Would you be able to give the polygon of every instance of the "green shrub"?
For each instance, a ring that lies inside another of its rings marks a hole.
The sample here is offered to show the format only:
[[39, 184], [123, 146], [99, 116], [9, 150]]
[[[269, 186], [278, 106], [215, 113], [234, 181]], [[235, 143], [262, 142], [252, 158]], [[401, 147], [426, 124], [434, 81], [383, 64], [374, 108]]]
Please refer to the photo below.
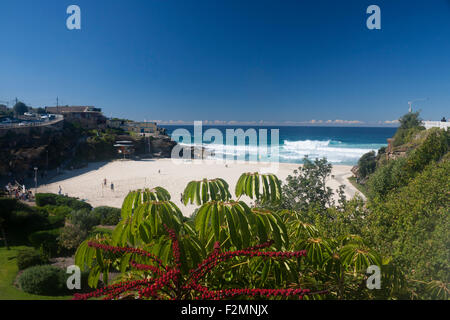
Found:
[[54, 194], [46, 193], [37, 193], [36, 196], [36, 204], [42, 207], [47, 205], [60, 206], [66, 206], [72, 209], [77, 210], [83, 210], [81, 209], [91, 210], [92, 206], [85, 202], [79, 200], [75, 198]]
[[19, 251], [17, 258], [17, 263], [19, 270], [23, 270], [30, 267], [38, 265], [42, 265], [48, 263], [48, 260], [44, 257], [41, 254], [38, 250], [34, 249], [27, 249]]
[[34, 212], [33, 211], [29, 212], [25, 211], [14, 211], [11, 217], [11, 225], [14, 230], [20, 230], [24, 232], [31, 232], [44, 229], [49, 228], [49, 222], [47, 214], [38, 211]]
[[437, 298], [424, 296], [425, 287], [424, 283], [433, 280], [438, 280], [448, 284], [450, 277], [450, 269], [448, 265], [450, 254], [450, 235], [448, 231], [450, 227], [450, 198], [448, 192], [450, 185], [450, 160], [430, 164], [406, 185], [391, 193], [382, 199], [378, 198], [369, 202], [368, 206], [370, 213], [365, 221], [368, 228], [368, 235], [372, 238], [371, 242], [392, 258], [393, 263], [402, 268], [410, 279], [417, 280], [410, 282], [410, 286], [414, 288], [418, 298]]
[[376, 167], [376, 156], [374, 151], [372, 151], [365, 154], [359, 159], [358, 164], [359, 169], [358, 172], [358, 177], [359, 179], [363, 179], [374, 172]]
[[422, 144], [415, 149], [408, 157], [408, 162], [405, 170], [411, 173], [418, 172], [422, 171], [431, 161], [438, 161], [442, 156], [448, 152], [449, 148], [449, 143], [450, 135], [447, 131], [441, 130], [430, 130]]
[[95, 237], [97, 235], [102, 235], [106, 234], [107, 235], [112, 236], [113, 232], [113, 230], [105, 228], [102, 228], [96, 227], [90, 232], [88, 237]]
[[88, 231], [92, 229], [92, 228], [100, 223], [100, 221], [99, 217], [95, 215], [90, 211], [83, 210], [79, 210], [77, 211], [73, 211], [70, 218], [70, 222], [74, 225], [75, 225], [79, 226], [81, 230], [85, 230]]
[[52, 228], [59, 228], [64, 227], [65, 223], [65, 218], [60, 216], [49, 216], [48, 218], [49, 224], [50, 224]]
[[121, 210], [117, 208], [110, 207], [104, 206], [100, 206], [102, 207], [97, 207], [93, 210], [93, 214], [99, 217], [100, 223], [102, 225], [116, 225], [119, 223], [121, 216]]
[[60, 234], [60, 229], [54, 229], [48, 230], [38, 231], [30, 234], [28, 238], [32, 246], [36, 248], [40, 248], [42, 247], [44, 251], [52, 256], [58, 255], [59, 248], [58, 244], [57, 239]]
[[53, 215], [60, 217], [65, 217], [69, 216], [73, 209], [67, 206], [45, 205], [47, 206], [42, 207], [50, 214]]
[[41, 266], [34, 266], [27, 269], [21, 274], [18, 280], [19, 285], [22, 290], [31, 294], [52, 296], [65, 294], [67, 291], [66, 280], [67, 278], [64, 270], [48, 265], [43, 265]]
[[71, 252], [75, 252], [77, 248], [88, 236], [88, 231], [81, 229], [79, 225], [68, 225], [62, 229], [58, 239], [59, 246]]
[[56, 205], [56, 199], [57, 195], [56, 194], [42, 193], [37, 193], [35, 197], [35, 201], [37, 206], [43, 207], [47, 205]]
[[369, 191], [369, 196], [373, 198], [378, 195], [384, 196], [394, 189], [405, 186], [408, 182], [421, 172], [428, 165], [432, 162], [440, 160], [449, 150], [449, 142], [450, 136], [447, 131], [439, 130], [430, 130], [423, 141], [412, 151], [406, 157], [388, 161], [386, 164], [378, 168], [370, 177], [367, 183]]

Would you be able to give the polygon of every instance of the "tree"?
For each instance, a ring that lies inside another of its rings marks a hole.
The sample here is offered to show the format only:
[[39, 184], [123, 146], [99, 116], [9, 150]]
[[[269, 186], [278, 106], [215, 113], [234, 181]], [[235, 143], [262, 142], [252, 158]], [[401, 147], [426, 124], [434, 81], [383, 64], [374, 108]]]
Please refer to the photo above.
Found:
[[37, 108], [36, 112], [39, 114], [45, 114], [46, 112], [44, 108], [38, 107], [40, 108]]
[[28, 106], [24, 103], [19, 101], [19, 102], [16, 103], [13, 108], [15, 114], [18, 115], [22, 115], [26, 112], [28, 111]]
[[374, 172], [376, 167], [376, 156], [374, 151], [370, 151], [362, 156], [361, 157], [358, 162], [358, 180], [362, 180], [366, 178], [366, 177]]
[[62, 229], [61, 233], [58, 238], [59, 245], [63, 248], [67, 249], [71, 251], [77, 249], [80, 244], [88, 237], [88, 231], [82, 228], [78, 225], [67, 225]]
[[419, 115], [419, 111], [412, 113], [408, 113], [404, 115], [399, 119], [400, 125], [399, 129], [409, 129], [421, 126], [422, 124], [422, 120]]
[[399, 119], [400, 125], [396, 132], [394, 136], [394, 143], [393, 141], [394, 146], [399, 146], [409, 142], [410, 140], [414, 138], [414, 135], [421, 131], [425, 129], [422, 125], [422, 120], [419, 115], [419, 112], [415, 112], [413, 113], [408, 113], [404, 115]]
[[303, 159], [304, 165], [297, 170], [294, 170], [294, 175], [289, 175], [286, 179], [286, 183], [282, 185], [283, 199], [283, 208], [297, 211], [302, 210], [306, 211], [313, 206], [317, 206], [319, 210], [324, 211], [326, 207], [331, 205], [334, 203], [332, 198], [333, 192], [331, 188], [327, 187], [325, 183], [327, 178], [331, 175], [332, 166], [325, 158], [312, 161], [306, 157]]

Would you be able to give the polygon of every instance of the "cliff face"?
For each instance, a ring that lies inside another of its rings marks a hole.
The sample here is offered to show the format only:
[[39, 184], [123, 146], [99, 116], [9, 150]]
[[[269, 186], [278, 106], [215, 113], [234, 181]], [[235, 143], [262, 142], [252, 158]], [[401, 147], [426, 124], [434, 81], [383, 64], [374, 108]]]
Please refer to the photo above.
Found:
[[40, 169], [56, 167], [62, 159], [70, 156], [72, 150], [76, 144], [76, 136], [68, 127], [63, 130], [50, 132], [39, 132], [31, 129], [27, 134], [18, 134], [14, 132], [9, 132], [0, 138], [0, 176], [5, 176], [12, 175], [17, 178], [21, 179], [29, 176], [33, 174], [33, 169], [35, 166]]
[[[58, 166], [67, 167], [78, 167], [93, 161], [106, 161], [118, 158], [119, 156], [114, 145], [117, 141], [132, 141], [135, 148], [135, 155], [139, 157], [170, 158], [173, 148], [178, 144], [162, 132], [150, 137], [141, 137], [131, 136], [125, 133], [100, 130], [95, 133], [80, 130], [72, 125], [66, 123], [61, 131], [38, 132], [32, 130], [26, 134], [18, 134], [14, 132], [9, 132], [0, 138], [0, 176], [10, 176], [19, 180], [32, 177], [34, 173], [33, 168], [38, 167], [40, 171], [53, 169]], [[193, 148], [189, 148], [192, 155], [194, 152]]]
[[151, 154], [153, 157], [162, 158], [171, 158], [171, 154], [173, 147], [178, 144], [169, 137], [170, 136], [164, 135], [158, 135], [150, 138], [150, 150]]

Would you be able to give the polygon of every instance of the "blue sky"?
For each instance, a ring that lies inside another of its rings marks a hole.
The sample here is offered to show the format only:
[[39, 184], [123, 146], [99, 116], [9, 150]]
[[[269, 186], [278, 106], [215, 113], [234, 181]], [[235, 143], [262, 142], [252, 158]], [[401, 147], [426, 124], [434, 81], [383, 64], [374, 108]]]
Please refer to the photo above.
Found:
[[[0, 0], [0, 101], [11, 101], [16, 97], [34, 106], [55, 105], [57, 95], [63, 105], [94, 105], [102, 108], [107, 116], [125, 117], [136, 120], [220, 120], [227, 121], [308, 122], [312, 120], [356, 120], [366, 123], [376, 123], [396, 119], [408, 110], [408, 100], [428, 98], [416, 104], [425, 119], [439, 119], [443, 116], [449, 117], [450, 103], [450, 0], [413, 1], [393, 0], [299, 1], [229, 0], [225, 1], [113, 0], [60, 0], [48, 1]], [[81, 9], [82, 29], [69, 31], [66, 27], [66, 7], [76, 3]], [[381, 30], [368, 30], [366, 26], [366, 7], [375, 3], [381, 7]]]

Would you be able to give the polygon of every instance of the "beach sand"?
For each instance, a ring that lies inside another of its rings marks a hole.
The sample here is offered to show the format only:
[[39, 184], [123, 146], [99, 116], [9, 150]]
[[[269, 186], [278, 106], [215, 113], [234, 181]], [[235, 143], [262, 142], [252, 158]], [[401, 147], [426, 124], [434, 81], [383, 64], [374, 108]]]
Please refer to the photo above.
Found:
[[[165, 188], [170, 192], [173, 201], [181, 210], [185, 216], [190, 216], [197, 206], [193, 205], [184, 206], [181, 202], [181, 195], [188, 182], [205, 178], [223, 178], [229, 185], [233, 196], [236, 183], [241, 174], [247, 172], [274, 172], [283, 182], [288, 175], [293, 174], [293, 171], [301, 165], [284, 163], [230, 162], [226, 163], [215, 160], [185, 160], [176, 162], [171, 159], [150, 159], [137, 161], [131, 160], [120, 160], [104, 163], [92, 163], [86, 168], [64, 172], [45, 185], [38, 187], [37, 193], [58, 193], [60, 185], [62, 193], [72, 197], [77, 197], [86, 201], [94, 207], [103, 206], [121, 207], [123, 200], [129, 191], [141, 188], [152, 188], [158, 186]], [[333, 165], [332, 174], [326, 184], [335, 191], [341, 183], [346, 186], [345, 193], [348, 199], [352, 198], [356, 193], [361, 194], [351, 184], [347, 178], [352, 176], [350, 165]], [[252, 199], [240, 198], [250, 204]], [[102, 185], [105, 178], [107, 179], [107, 186]], [[111, 183], [114, 183], [114, 190], [111, 190]]]

